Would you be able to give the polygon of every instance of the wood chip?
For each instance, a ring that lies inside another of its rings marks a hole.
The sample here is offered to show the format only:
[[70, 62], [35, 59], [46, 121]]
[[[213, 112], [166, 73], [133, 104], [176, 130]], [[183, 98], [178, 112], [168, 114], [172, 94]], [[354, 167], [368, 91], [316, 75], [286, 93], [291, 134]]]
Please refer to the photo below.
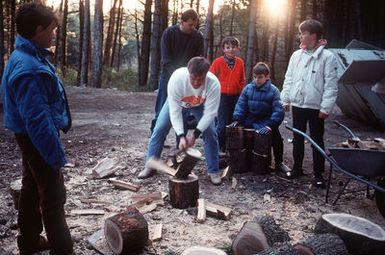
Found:
[[198, 205], [197, 220], [198, 223], [204, 223], [206, 219], [206, 214], [205, 199], [201, 198], [197, 200]]
[[71, 215], [103, 215], [105, 214], [104, 210], [98, 209], [76, 209], [71, 211]]
[[232, 209], [219, 205], [214, 204], [207, 201], [206, 201], [205, 205], [206, 209], [206, 213], [208, 217], [209, 216], [224, 220], [229, 220]]
[[111, 178], [107, 181], [112, 184], [116, 187], [122, 189], [128, 190], [136, 192], [140, 189], [140, 186], [123, 181]]
[[162, 239], [162, 232], [163, 224], [156, 224], [158, 225], [154, 225], [150, 226], [151, 237], [150, 238], [151, 241], [158, 241]]

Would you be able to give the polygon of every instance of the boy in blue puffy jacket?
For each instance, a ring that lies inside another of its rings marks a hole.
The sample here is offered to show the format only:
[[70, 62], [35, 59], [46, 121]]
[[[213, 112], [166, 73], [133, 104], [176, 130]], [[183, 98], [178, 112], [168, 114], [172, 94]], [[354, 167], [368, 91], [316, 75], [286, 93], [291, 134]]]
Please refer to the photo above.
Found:
[[237, 102], [233, 116], [234, 122], [230, 125], [235, 126], [239, 123], [246, 128], [252, 128], [258, 133], [263, 134], [272, 133], [272, 144], [276, 171], [285, 172], [290, 170], [283, 162], [283, 140], [279, 131], [279, 126], [282, 122], [284, 117], [284, 111], [280, 101], [280, 91], [270, 82], [270, 70], [267, 64], [263, 62], [258, 62], [253, 69], [253, 81], [244, 88]]
[[[64, 204], [66, 199], [66, 192], [61, 169], [67, 162], [62, 144], [59, 135], [60, 130], [67, 133], [71, 125], [70, 113], [63, 85], [55, 73], [55, 69], [47, 59], [52, 53], [46, 49], [52, 45], [58, 23], [58, 19], [52, 9], [42, 4], [34, 2], [20, 5], [15, 18], [18, 35], [16, 39], [16, 47], [9, 59], [3, 74], [1, 85], [2, 89], [4, 112], [4, 127], [14, 132], [16, 140], [21, 152], [23, 167], [21, 192], [18, 205], [18, 224], [20, 233], [16, 240], [21, 255], [32, 254], [40, 250], [50, 249], [50, 254], [56, 254], [65, 255], [73, 253], [73, 242], [65, 218]], [[44, 226], [48, 240], [41, 235]]]

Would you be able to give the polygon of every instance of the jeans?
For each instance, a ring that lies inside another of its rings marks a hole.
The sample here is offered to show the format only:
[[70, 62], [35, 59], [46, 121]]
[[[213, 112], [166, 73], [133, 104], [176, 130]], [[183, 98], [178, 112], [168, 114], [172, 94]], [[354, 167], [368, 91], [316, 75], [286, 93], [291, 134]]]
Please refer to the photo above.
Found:
[[162, 73], [160, 76], [158, 87], [158, 92], [155, 107], [155, 116], [151, 123], [151, 133], [153, 132], [155, 125], [161, 110], [167, 98], [167, 85], [170, 77], [166, 74]]
[[33, 145], [28, 136], [17, 134], [16, 139], [22, 154], [23, 170], [22, 185], [21, 194], [19, 200], [18, 223], [20, 230], [20, 235], [18, 242], [20, 251], [30, 249], [36, 244], [43, 229], [43, 223], [47, 236], [48, 240], [52, 248], [50, 254], [64, 254], [62, 255], [72, 254], [73, 250], [73, 245], [69, 230], [65, 218], [64, 206], [66, 199], [66, 192], [64, 184], [62, 172], [51, 168], [42, 158], [39, 153]]
[[[160, 112], [152, 134], [148, 143], [146, 157], [146, 161], [153, 156], [160, 158], [164, 143], [165, 140], [172, 126], [170, 120], [169, 105], [167, 100], [162, 108]], [[219, 171], [219, 155], [217, 135], [215, 128], [214, 120], [210, 125], [202, 134], [203, 139], [204, 143], [204, 149], [208, 173], [213, 173]], [[203, 114], [204, 105], [200, 105], [200, 106], [192, 108], [183, 108], [182, 113], [183, 117], [184, 131], [186, 135], [187, 131], [186, 119], [189, 115], [193, 115], [199, 122]]]
[[[293, 127], [305, 133], [307, 124], [309, 122], [310, 136], [323, 150], [324, 148], [324, 143], [323, 139], [324, 129], [324, 119], [318, 118], [319, 110], [301, 108], [292, 106]], [[304, 137], [298, 134], [294, 133], [293, 146], [293, 155], [294, 163], [293, 170], [298, 171], [302, 170], [302, 164], [304, 156]], [[325, 159], [319, 151], [313, 147], [313, 170], [315, 176], [319, 176], [323, 174], [325, 163]]]
[[226, 148], [225, 149], [226, 142], [225, 127], [232, 122], [232, 119], [235, 107], [239, 96], [235, 95], [231, 95], [221, 94], [219, 110], [218, 111], [217, 136], [218, 134], [219, 143], [219, 147], [222, 152], [225, 152]]

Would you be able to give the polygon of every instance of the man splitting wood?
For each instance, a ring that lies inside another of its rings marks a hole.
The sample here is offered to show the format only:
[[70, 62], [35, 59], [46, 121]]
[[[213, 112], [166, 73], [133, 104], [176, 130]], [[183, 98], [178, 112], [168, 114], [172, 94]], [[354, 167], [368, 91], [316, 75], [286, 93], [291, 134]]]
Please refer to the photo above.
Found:
[[[207, 59], [200, 57], [194, 57], [188, 62], [187, 67], [183, 67], [176, 70], [171, 76], [168, 85], [168, 99], [162, 108], [147, 147], [146, 161], [152, 157], [160, 158], [164, 142], [171, 127], [173, 127], [179, 141], [178, 148], [181, 150], [185, 150], [190, 147], [194, 146], [196, 139], [202, 134], [204, 145], [205, 156], [210, 180], [214, 185], [219, 185], [221, 182], [219, 167], [219, 151], [218, 142], [214, 120], [217, 114], [220, 101], [220, 84], [216, 76], [209, 72], [210, 64]], [[187, 118], [192, 115], [197, 119], [198, 123], [193, 133], [187, 134], [188, 129]], [[138, 177], [143, 179], [149, 177], [155, 173], [153, 169], [146, 168], [139, 173]]]

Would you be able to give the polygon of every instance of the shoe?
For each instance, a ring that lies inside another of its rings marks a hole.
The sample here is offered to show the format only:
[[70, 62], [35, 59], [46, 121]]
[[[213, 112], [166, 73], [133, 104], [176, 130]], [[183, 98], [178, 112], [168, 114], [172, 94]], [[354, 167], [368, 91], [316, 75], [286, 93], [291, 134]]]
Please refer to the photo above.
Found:
[[278, 172], [283, 173], [281, 174], [286, 174], [286, 173], [291, 171], [291, 170], [288, 166], [283, 163], [281, 163], [275, 166], [275, 171]]
[[45, 251], [43, 250], [48, 250], [52, 247], [51, 246], [48, 241], [45, 237], [40, 235], [38, 240], [36, 244], [31, 247], [32, 246], [26, 247], [24, 246], [26, 246], [23, 242], [20, 235], [18, 236], [17, 237], [17, 241], [20, 252], [20, 255], [28, 255], [33, 254], [36, 252]]
[[316, 176], [314, 181], [314, 185], [316, 188], [325, 189], [326, 187], [325, 181], [322, 176]]
[[139, 179], [144, 179], [148, 178], [154, 174], [155, 172], [155, 171], [151, 169], [146, 167], [146, 168], [139, 173], [138, 176]]
[[304, 175], [303, 171], [301, 170], [303, 169], [297, 170], [299, 169], [294, 169], [290, 171], [284, 173], [284, 178], [289, 179], [294, 179]]
[[220, 185], [221, 183], [221, 178], [220, 171], [212, 173], [209, 173], [211, 183], [215, 185]]

